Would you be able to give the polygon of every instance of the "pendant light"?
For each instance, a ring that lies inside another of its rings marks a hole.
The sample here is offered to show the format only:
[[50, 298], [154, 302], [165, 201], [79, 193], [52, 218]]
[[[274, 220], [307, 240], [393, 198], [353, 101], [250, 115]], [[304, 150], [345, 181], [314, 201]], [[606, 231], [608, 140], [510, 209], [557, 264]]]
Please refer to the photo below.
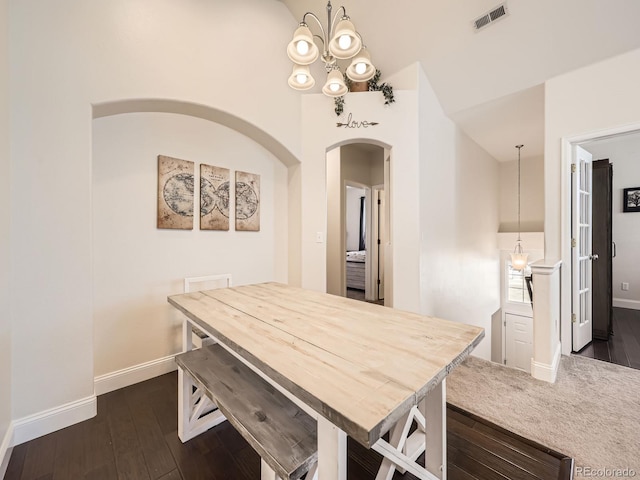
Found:
[[523, 271], [527, 266], [528, 254], [524, 253], [522, 248], [521, 241], [521, 206], [520, 202], [521, 194], [521, 190], [520, 186], [521, 180], [521, 155], [520, 150], [525, 145], [517, 145], [518, 153], [518, 235], [516, 245], [512, 254], [511, 252], [511, 260], [513, 270]]

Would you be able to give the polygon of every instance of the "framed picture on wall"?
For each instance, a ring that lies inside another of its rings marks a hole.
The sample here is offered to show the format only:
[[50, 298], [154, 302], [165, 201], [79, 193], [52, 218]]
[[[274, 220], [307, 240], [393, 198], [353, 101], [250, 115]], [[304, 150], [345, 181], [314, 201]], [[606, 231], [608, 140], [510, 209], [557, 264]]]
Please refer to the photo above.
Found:
[[194, 218], [194, 162], [158, 155], [157, 229], [179, 229], [192, 230]]
[[640, 187], [634, 187], [630, 188], [623, 189], [623, 212], [640, 212]]
[[200, 230], [218, 230], [229, 231], [229, 201], [230, 173], [229, 169], [204, 164], [200, 164]]
[[260, 177], [258, 174], [236, 171], [235, 197], [236, 205], [236, 220], [235, 225], [236, 231], [260, 231]]

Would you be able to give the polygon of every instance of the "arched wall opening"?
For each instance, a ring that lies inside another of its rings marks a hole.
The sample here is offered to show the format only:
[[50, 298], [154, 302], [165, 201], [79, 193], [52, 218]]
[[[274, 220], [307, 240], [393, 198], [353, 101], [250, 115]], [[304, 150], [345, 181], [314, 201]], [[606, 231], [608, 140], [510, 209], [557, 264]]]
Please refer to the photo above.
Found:
[[[299, 250], [299, 223], [291, 206], [300, 203], [295, 180], [299, 162], [288, 150], [268, 135], [243, 120], [210, 107], [166, 100], [132, 100], [95, 105], [92, 126], [92, 210], [92, 286], [96, 393], [100, 394], [174, 369], [172, 358], [180, 348], [180, 317], [166, 302], [167, 295], [181, 293], [183, 277], [231, 272], [234, 284], [276, 281], [296, 284], [301, 263], [295, 259], [295, 252]], [[232, 183], [238, 170], [260, 175], [260, 232], [237, 231], [234, 227], [234, 202], [232, 189], [228, 231], [200, 230], [199, 225], [199, 167], [202, 163], [229, 169]], [[194, 162], [194, 221], [192, 230], [157, 229], [156, 224], [158, 193], [158, 154]]]
[[[385, 304], [392, 305], [392, 282], [384, 282], [384, 272], [391, 269], [392, 255], [384, 252], [390, 248], [390, 222], [385, 221], [389, 216], [390, 203], [386, 194], [389, 190], [389, 179], [391, 146], [374, 140], [359, 140], [355, 139], [328, 149], [326, 157], [327, 205], [327, 244], [326, 249], [327, 293], [375, 301], [385, 300]], [[355, 190], [362, 192], [362, 198], [352, 196]]]

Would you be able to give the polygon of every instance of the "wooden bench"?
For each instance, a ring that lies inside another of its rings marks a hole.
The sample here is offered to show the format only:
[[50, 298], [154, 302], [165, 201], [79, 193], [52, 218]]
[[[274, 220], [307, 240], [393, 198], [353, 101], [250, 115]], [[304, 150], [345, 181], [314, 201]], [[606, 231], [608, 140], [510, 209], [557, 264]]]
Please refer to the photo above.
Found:
[[195, 384], [200, 387], [234, 427], [259, 454], [262, 459], [262, 478], [298, 480], [308, 472], [307, 479], [315, 477], [317, 462], [317, 428], [316, 421], [270, 384], [218, 344], [215, 344], [177, 355], [175, 360], [184, 373], [189, 375]]

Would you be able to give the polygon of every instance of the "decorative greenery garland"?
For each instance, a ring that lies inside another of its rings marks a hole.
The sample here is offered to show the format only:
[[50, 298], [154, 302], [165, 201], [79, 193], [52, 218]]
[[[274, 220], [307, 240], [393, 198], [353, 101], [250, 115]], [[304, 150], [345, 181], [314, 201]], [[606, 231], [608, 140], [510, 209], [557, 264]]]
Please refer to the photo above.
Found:
[[[368, 82], [368, 91], [381, 91], [385, 99], [385, 106], [395, 102], [392, 86], [386, 83], [378, 84], [381, 76], [380, 70], [376, 70], [375, 74]], [[338, 117], [343, 113], [345, 101], [344, 96], [335, 97], [335, 112]], [[344, 80], [349, 90], [351, 90], [352, 82], [345, 74], [344, 76]]]

